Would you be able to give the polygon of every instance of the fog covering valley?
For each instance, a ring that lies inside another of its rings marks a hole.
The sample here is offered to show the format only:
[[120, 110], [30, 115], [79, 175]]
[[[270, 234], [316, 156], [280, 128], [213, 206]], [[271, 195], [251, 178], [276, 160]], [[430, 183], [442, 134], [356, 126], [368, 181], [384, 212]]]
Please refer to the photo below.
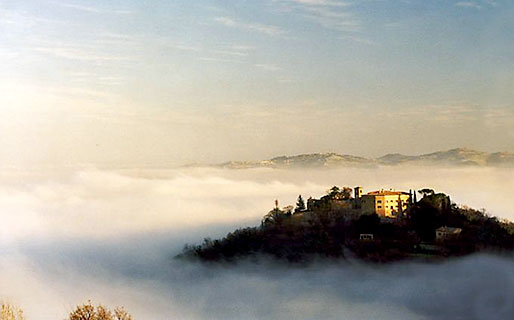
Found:
[[112, 306], [121, 304], [137, 319], [254, 319], [258, 318], [295, 319], [505, 319], [514, 314], [514, 257], [480, 254], [438, 263], [405, 262], [385, 265], [373, 265], [355, 261], [318, 261], [308, 266], [293, 266], [268, 260], [264, 257], [242, 261], [236, 265], [202, 265], [173, 259], [186, 243], [199, 243], [206, 237], [217, 238], [238, 227], [258, 225], [262, 216], [272, 208], [276, 198], [282, 206], [294, 203], [298, 195], [319, 197], [331, 186], [362, 186], [366, 192], [382, 188], [405, 190], [427, 187], [449, 194], [455, 202], [479, 209], [484, 207], [492, 215], [513, 220], [512, 195], [514, 188], [514, 171], [507, 169], [479, 168], [442, 168], [390, 167], [326, 170], [285, 170], [269, 169], [229, 170], [208, 168], [99, 170], [91, 167], [46, 170], [10, 169], [0, 170], [0, 210], [2, 217], [0, 228], [0, 297], [23, 308], [27, 319], [62, 319], [78, 304], [88, 300]]

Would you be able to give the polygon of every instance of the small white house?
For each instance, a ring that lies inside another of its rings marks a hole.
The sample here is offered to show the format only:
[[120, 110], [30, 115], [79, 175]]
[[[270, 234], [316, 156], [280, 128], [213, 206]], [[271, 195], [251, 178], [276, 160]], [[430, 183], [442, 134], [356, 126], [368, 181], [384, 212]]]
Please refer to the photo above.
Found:
[[436, 241], [444, 241], [450, 239], [454, 239], [458, 237], [462, 231], [462, 229], [461, 228], [457, 228], [451, 227], [443, 226], [437, 229], [436, 230]]
[[374, 238], [373, 234], [360, 234], [359, 239], [362, 241], [372, 241]]

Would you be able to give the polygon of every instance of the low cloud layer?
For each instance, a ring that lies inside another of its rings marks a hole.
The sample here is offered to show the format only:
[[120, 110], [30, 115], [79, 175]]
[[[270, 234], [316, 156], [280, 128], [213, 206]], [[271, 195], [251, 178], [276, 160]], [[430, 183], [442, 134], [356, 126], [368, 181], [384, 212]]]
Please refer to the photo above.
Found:
[[0, 174], [0, 210], [3, 216], [0, 243], [0, 300], [13, 302], [24, 308], [28, 319], [61, 319], [76, 305], [89, 299], [111, 305], [124, 305], [138, 319], [254, 319], [258, 318], [335, 319], [504, 319], [514, 312], [514, 258], [477, 255], [438, 264], [406, 263], [382, 266], [372, 266], [349, 262], [318, 262], [311, 266], [302, 268], [278, 265], [264, 259], [244, 262], [236, 266], [208, 266], [179, 262], [172, 259], [187, 242], [200, 242], [205, 236], [218, 237], [238, 226], [256, 225], [277, 199], [284, 205], [293, 203], [298, 195], [319, 197], [331, 185], [362, 185], [367, 191], [381, 187], [403, 189], [431, 187], [451, 195], [454, 201], [478, 208], [485, 207], [492, 214], [513, 220], [509, 192], [514, 189], [514, 172], [500, 169], [451, 169], [382, 168], [315, 171], [242, 170], [236, 171], [205, 169], [163, 170], [123, 170], [113, 171], [85, 170], [33, 175], [27, 172], [22, 175]]

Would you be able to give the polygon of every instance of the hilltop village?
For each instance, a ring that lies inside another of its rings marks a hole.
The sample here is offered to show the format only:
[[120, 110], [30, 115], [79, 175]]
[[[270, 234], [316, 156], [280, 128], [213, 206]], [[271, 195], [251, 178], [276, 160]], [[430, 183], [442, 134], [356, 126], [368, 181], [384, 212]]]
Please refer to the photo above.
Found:
[[485, 211], [478, 211], [465, 206], [458, 206], [450, 200], [449, 196], [427, 188], [417, 191], [408, 191], [381, 190], [364, 193], [361, 187], [350, 188], [333, 186], [325, 195], [318, 199], [309, 198], [306, 203], [300, 194], [295, 206], [279, 208], [277, 199], [274, 208], [263, 217], [260, 226], [239, 229], [218, 240], [205, 239], [201, 245], [186, 245], [183, 252], [179, 257], [207, 261], [233, 261], [240, 258], [262, 254], [293, 262], [306, 262], [316, 257], [337, 258], [345, 258], [352, 257], [377, 262], [387, 262], [405, 259], [419, 259], [430, 260], [465, 255], [479, 251], [506, 252], [514, 249], [514, 223], [489, 216]]
[[[346, 213], [355, 216], [359, 216], [363, 214], [376, 214], [381, 217], [388, 218], [398, 218], [402, 217], [412, 203], [415, 200], [412, 191], [407, 192], [388, 190], [383, 190], [375, 191], [363, 194], [363, 187], [356, 187], [353, 189], [354, 197], [351, 196], [351, 189], [346, 187], [340, 188], [335, 186], [328, 191], [328, 194], [319, 199], [315, 199], [309, 198], [307, 202], [307, 212], [313, 212], [323, 210], [339, 211], [342, 210], [347, 211]], [[297, 209], [297, 213], [303, 211]]]

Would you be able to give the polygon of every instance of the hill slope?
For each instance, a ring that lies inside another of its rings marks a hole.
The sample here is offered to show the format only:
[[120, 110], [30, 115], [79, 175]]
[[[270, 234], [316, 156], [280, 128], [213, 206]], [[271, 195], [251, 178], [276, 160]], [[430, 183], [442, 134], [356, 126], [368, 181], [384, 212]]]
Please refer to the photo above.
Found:
[[[349, 208], [335, 210], [317, 209], [310, 211], [287, 212], [275, 208], [264, 217], [260, 226], [239, 229], [218, 240], [205, 239], [201, 245], [187, 245], [178, 257], [202, 261], [218, 262], [223, 261], [235, 261], [249, 256], [264, 255], [293, 262], [304, 262], [321, 257], [336, 258], [355, 257], [370, 261], [381, 262], [389, 262], [408, 259], [434, 260], [480, 252], [511, 253], [514, 248], [514, 224], [491, 217], [483, 212], [466, 207], [458, 207], [446, 194], [439, 193], [426, 196], [419, 201], [410, 204], [403, 216], [393, 219], [382, 218], [374, 214], [361, 214], [357, 219]], [[436, 236], [437, 230], [459, 230], [456, 235]]]

